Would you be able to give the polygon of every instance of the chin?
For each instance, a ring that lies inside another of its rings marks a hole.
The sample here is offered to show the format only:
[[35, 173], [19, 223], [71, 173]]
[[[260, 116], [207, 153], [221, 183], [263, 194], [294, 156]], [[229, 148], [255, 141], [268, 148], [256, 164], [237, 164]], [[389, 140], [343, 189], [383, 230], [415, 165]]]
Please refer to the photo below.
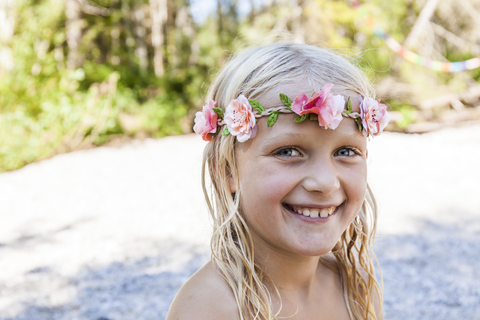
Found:
[[336, 240], [331, 240], [333, 241], [323, 241], [320, 243], [305, 243], [303, 244], [299, 243], [297, 248], [293, 249], [300, 255], [305, 256], [315, 257], [313, 256], [322, 256], [331, 252], [337, 242]]

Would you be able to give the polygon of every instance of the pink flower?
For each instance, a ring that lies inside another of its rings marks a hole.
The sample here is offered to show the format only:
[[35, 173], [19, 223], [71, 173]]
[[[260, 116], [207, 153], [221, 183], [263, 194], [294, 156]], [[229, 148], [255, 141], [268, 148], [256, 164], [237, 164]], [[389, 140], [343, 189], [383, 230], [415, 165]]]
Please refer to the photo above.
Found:
[[292, 111], [293, 111], [297, 114], [300, 115], [305, 105], [309, 100], [305, 93], [301, 93], [296, 97], [294, 101], [291, 105]]
[[195, 121], [194, 130], [197, 134], [201, 135], [204, 141], [212, 141], [212, 135], [209, 135], [215, 133], [217, 129], [217, 115], [213, 109], [215, 106], [215, 100], [210, 100], [208, 104], [203, 106], [203, 112], [197, 112], [194, 122]]
[[318, 115], [319, 125], [331, 129], [335, 129], [343, 118], [342, 113], [344, 109], [345, 103], [344, 97], [340, 95], [333, 96], [330, 91], [333, 86], [331, 83], [324, 86], [321, 91], [313, 95], [309, 100], [303, 92], [297, 96], [291, 106], [293, 111], [299, 115], [302, 115], [310, 113], [314, 113]]
[[367, 98], [363, 99], [360, 95], [359, 99], [360, 101], [360, 108], [362, 121], [363, 131], [364, 136], [368, 136], [370, 133], [374, 136], [379, 135], [387, 125], [391, 118], [389, 114], [386, 109], [385, 105], [380, 103], [380, 100], [375, 100], [372, 98]]
[[[343, 96], [341, 95], [335, 95], [333, 96], [332, 97], [332, 103], [331, 107], [327, 108], [324, 108], [325, 112], [324, 111], [323, 119], [331, 119], [330, 121], [325, 127], [332, 129], [336, 129], [343, 118], [342, 113], [344, 110], [345, 104], [345, 100]], [[321, 125], [320, 120], [320, 116], [319, 118], [319, 122]]]
[[255, 136], [257, 131], [255, 116], [253, 112], [253, 108], [249, 103], [245, 96], [241, 95], [236, 99], [231, 101], [227, 107], [225, 112], [224, 121], [229, 131], [232, 135], [236, 136], [239, 142], [243, 142]]

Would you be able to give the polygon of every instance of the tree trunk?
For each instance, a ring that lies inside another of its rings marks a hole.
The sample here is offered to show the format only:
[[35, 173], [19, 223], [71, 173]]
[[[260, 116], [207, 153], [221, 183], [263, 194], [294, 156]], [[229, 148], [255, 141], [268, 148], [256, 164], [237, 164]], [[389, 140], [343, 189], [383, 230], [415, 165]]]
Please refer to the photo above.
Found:
[[233, 34], [237, 34], [238, 21], [237, 4], [237, 0], [230, 0], [229, 7], [229, 15], [233, 22]]
[[162, 77], [164, 74], [164, 57], [163, 53], [164, 37], [163, 28], [168, 16], [167, 5], [167, 0], [150, 0], [150, 9], [152, 17], [152, 45], [154, 49], [154, 60], [153, 58], [155, 74], [158, 77]]
[[141, 1], [137, 1], [139, 6], [135, 9], [135, 33], [137, 40], [137, 47], [135, 52], [139, 60], [139, 66], [141, 73], [146, 72], [148, 65], [148, 60], [146, 43], [145, 38], [147, 34], [146, 29], [144, 25], [145, 15], [144, 9]]
[[409, 34], [402, 45], [407, 48], [410, 47], [415, 47], [420, 36], [425, 29], [426, 25], [434, 13], [437, 6], [439, 0], [428, 0], [427, 2], [421, 11], [416, 21]]
[[274, 1], [272, 0], [265, 0], [264, 5], [262, 11], [263, 12], [267, 12], [271, 10], [273, 6]]
[[432, 22], [430, 22], [431, 26], [432, 26], [435, 33], [441, 37], [445, 39], [457, 47], [461, 50], [468, 49], [475, 55], [480, 55], [480, 46], [474, 43], [469, 42], [464, 40], [456, 35], [452, 33], [440, 26]]
[[217, 29], [219, 39], [219, 43], [222, 44], [222, 40], [223, 22], [223, 17], [221, 0], [217, 0], [217, 6], [218, 24], [218, 31]]
[[119, 27], [113, 27], [111, 31], [111, 63], [115, 65], [121, 64], [120, 63], [120, 58], [118, 55], [121, 49], [120, 48], [120, 31]]
[[175, 36], [173, 37], [174, 45], [172, 46], [173, 52], [171, 52], [171, 65], [174, 72], [176, 74], [179, 68], [181, 59], [182, 51], [182, 45], [183, 31], [185, 26], [186, 20], [186, 16], [185, 7], [181, 5], [177, 5], [174, 12], [175, 20], [174, 19], [175, 30]]
[[186, 22], [184, 32], [185, 30], [185, 35], [189, 38], [191, 42], [190, 46], [191, 50], [190, 55], [188, 61], [188, 66], [192, 66], [196, 64], [197, 62], [200, 50], [200, 45], [198, 40], [197, 39], [197, 34], [194, 22], [192, 16], [190, 7], [189, 5], [185, 7], [186, 11]]
[[82, 36], [81, 5], [77, 0], [66, 0], [65, 5], [66, 5], [65, 10], [67, 20], [66, 23], [66, 39], [69, 50], [67, 61], [67, 69], [74, 69], [78, 68], [81, 62], [80, 56], [78, 51]]
[[121, 4], [122, 19], [123, 21], [125, 36], [125, 40], [127, 48], [128, 56], [128, 62], [130, 67], [134, 66], [133, 65], [134, 57], [134, 53], [132, 48], [135, 46], [135, 41], [133, 37], [132, 17], [130, 5], [129, 1], [122, 1]]
[[294, 41], [298, 43], [304, 43], [305, 39], [304, 38], [304, 31], [302, 25], [302, 21], [304, 21], [303, 16], [303, 10], [300, 4], [294, 8], [291, 13], [292, 18], [292, 32], [294, 36]]
[[14, 31], [14, 26], [15, 22], [14, 18], [15, 14], [14, 9], [14, 0], [1, 0], [0, 3], [0, 75], [3, 70], [7, 72], [14, 68], [14, 63], [13, 58], [12, 51], [9, 45], [13, 35]]
[[250, 16], [250, 23], [253, 24], [255, 20], [256, 14], [255, 5], [254, 0], [250, 0], [251, 11]]

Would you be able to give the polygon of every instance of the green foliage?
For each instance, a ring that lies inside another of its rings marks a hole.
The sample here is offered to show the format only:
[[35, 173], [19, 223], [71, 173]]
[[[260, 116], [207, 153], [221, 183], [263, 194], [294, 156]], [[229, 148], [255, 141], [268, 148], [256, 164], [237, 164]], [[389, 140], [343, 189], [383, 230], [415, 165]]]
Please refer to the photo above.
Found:
[[[145, 71], [140, 68], [137, 57], [125, 43], [127, 35], [125, 28], [123, 11], [117, 9], [108, 17], [83, 14], [81, 22], [83, 33], [78, 53], [84, 58], [80, 69], [70, 70], [66, 68], [68, 49], [66, 31], [65, 2], [60, 0], [20, 0], [15, 3], [15, 34], [9, 43], [15, 63], [14, 68], [0, 78], [0, 172], [19, 168], [38, 159], [50, 157], [54, 154], [105, 143], [117, 135], [133, 135], [140, 131], [154, 137], [183, 133], [181, 121], [194, 106], [201, 104], [201, 88], [209, 68], [201, 65], [185, 69], [185, 61], [179, 61], [183, 69], [157, 79], [150, 64]], [[113, 9], [116, 1], [97, 1], [98, 5]], [[131, 128], [120, 120], [129, 116], [136, 124]], [[112, 36], [118, 30], [119, 40], [116, 44]], [[119, 57], [120, 63], [112, 63], [114, 55]]]
[[300, 123], [306, 120], [308, 116], [308, 114], [304, 114], [304, 115], [299, 116], [301, 115], [299, 115], [295, 117], [294, 122], [296, 123]]
[[[90, 6], [90, 11], [84, 10], [77, 22], [81, 32], [77, 53], [80, 58], [77, 67], [69, 69], [68, 61], [72, 46], [67, 40], [73, 36], [67, 32], [66, 0], [16, 0], [14, 10], [14, 37], [0, 44], [11, 49], [15, 67], [10, 70], [0, 70], [0, 172], [19, 168], [38, 159], [50, 157], [55, 154], [102, 144], [119, 135], [133, 136], [140, 134], [155, 137], [191, 132], [194, 115], [204, 103], [205, 92], [217, 72], [233, 53], [248, 45], [269, 42], [273, 38], [283, 38], [282, 31], [272, 37], [272, 30], [287, 30], [297, 40], [328, 47], [350, 56], [357, 57], [359, 66], [365, 70], [372, 81], [379, 82], [385, 77], [391, 77], [418, 89], [421, 97], [433, 97], [436, 86], [449, 86], [455, 93], [466, 89], [466, 79], [458, 76], [426, 71], [399, 58], [361, 22], [356, 9], [344, 1], [320, 0], [305, 2], [300, 12], [292, 3], [277, 1], [268, 11], [257, 8], [255, 16], [238, 17], [235, 1], [222, 1], [221, 20], [215, 12], [199, 25], [187, 23], [189, 0], [168, 0], [168, 16], [162, 33], [165, 37], [163, 49], [165, 73], [163, 77], [156, 77], [153, 63], [154, 51], [152, 39], [150, 2], [145, 0], [93, 0], [81, 2]], [[406, 2], [402, 0], [373, 0], [362, 4], [381, 27], [400, 43], [405, 40], [421, 10], [418, 2]], [[397, 125], [403, 129], [414, 121], [417, 109], [412, 95], [401, 99], [388, 98], [389, 105], [404, 117]], [[465, 60], [473, 57], [472, 52], [445, 45], [445, 57], [451, 61]], [[464, 74], [480, 82], [480, 68]], [[279, 115], [274, 112], [267, 122], [272, 126]], [[280, 100], [288, 107], [293, 102], [283, 95]], [[250, 102], [258, 112], [263, 112], [263, 106]], [[298, 123], [308, 118], [304, 115], [295, 119]], [[469, 30], [469, 24], [465, 21], [460, 27]], [[91, 8], [96, 8], [104, 13], [94, 13]]]
[[405, 100], [401, 101], [397, 100], [391, 100], [389, 104], [390, 108], [395, 111], [400, 112], [401, 116], [402, 114], [402, 119], [398, 122], [397, 123], [398, 126], [403, 129], [413, 122], [414, 122], [416, 109], [411, 106], [409, 102], [410, 101]]
[[253, 109], [258, 110], [256, 111], [260, 114], [267, 110], [256, 100], [252, 99], [250, 99], [249, 102]]
[[282, 93], [279, 94], [281, 102], [286, 106], [286, 107], [291, 109], [291, 106], [292, 102], [289, 97]]
[[162, 137], [174, 134], [181, 134], [182, 130], [180, 126], [180, 120], [187, 114], [189, 107], [177, 93], [172, 92], [160, 95], [153, 99], [149, 100], [141, 106], [138, 112], [141, 117], [144, 127], [147, 131], [152, 132], [154, 137]]
[[278, 118], [278, 116], [280, 112], [278, 111], [272, 111], [270, 116], [268, 117], [267, 122], [267, 126], [269, 127], [273, 126], [276, 122]]
[[213, 110], [220, 118], [223, 118], [224, 117], [224, 113], [223, 109], [216, 107], [214, 107]]

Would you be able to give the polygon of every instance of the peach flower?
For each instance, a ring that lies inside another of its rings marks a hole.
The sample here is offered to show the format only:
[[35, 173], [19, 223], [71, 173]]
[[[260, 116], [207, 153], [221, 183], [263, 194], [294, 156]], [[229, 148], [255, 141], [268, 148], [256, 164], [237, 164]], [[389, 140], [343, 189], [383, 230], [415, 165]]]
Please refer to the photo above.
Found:
[[314, 113], [318, 115], [319, 125], [331, 129], [335, 129], [343, 119], [342, 114], [345, 104], [345, 100], [343, 96], [339, 95], [334, 96], [329, 92], [334, 85], [330, 83], [325, 85], [320, 92], [313, 95], [309, 100], [303, 92], [297, 96], [292, 104], [292, 110], [299, 115], [302, 115], [310, 113]]
[[215, 100], [210, 100], [208, 105], [203, 106], [203, 110], [196, 113], [194, 130], [197, 134], [201, 135], [204, 141], [211, 141], [213, 136], [211, 134], [215, 133], [217, 129], [217, 115], [213, 109], [215, 106]]
[[227, 107], [225, 112], [224, 121], [229, 131], [232, 135], [236, 136], [239, 142], [243, 142], [255, 136], [257, 131], [255, 116], [253, 112], [253, 109], [246, 97], [240, 94], [237, 99], [231, 101]]
[[386, 109], [385, 105], [380, 103], [380, 100], [376, 100], [372, 98], [367, 98], [363, 99], [360, 95], [359, 99], [360, 101], [360, 108], [362, 121], [363, 131], [364, 136], [371, 134], [375, 136], [379, 135], [387, 125], [390, 120], [390, 116]]

